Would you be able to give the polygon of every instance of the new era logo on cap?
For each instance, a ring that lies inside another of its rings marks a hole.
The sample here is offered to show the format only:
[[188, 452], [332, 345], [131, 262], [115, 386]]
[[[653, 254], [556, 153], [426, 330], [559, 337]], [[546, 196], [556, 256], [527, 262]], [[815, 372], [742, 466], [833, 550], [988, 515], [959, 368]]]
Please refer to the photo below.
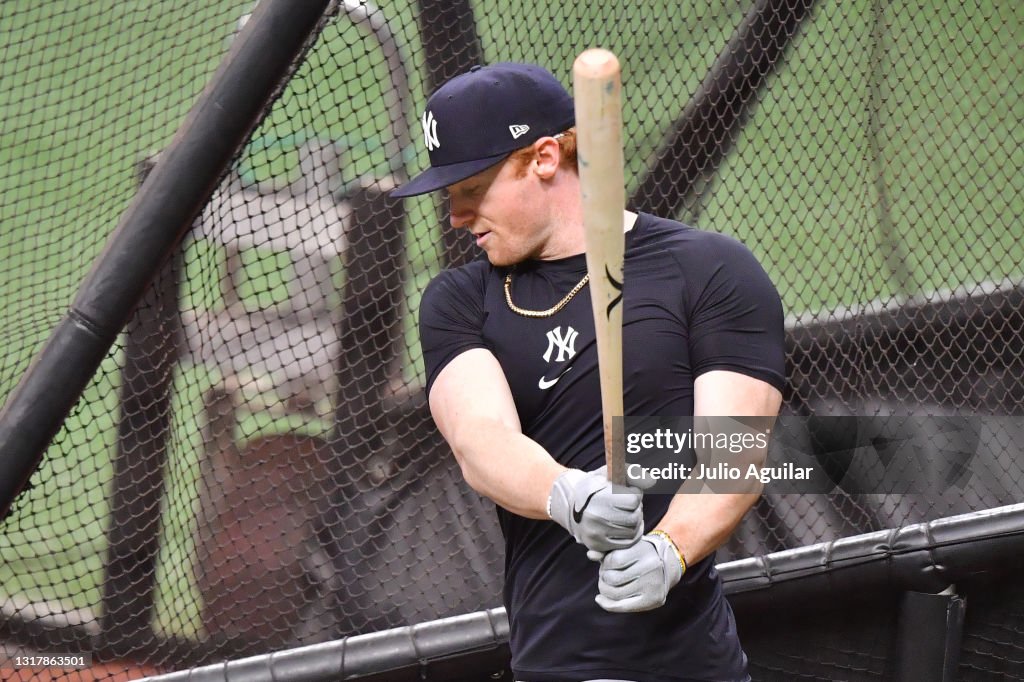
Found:
[[528, 125], [510, 125], [509, 129], [512, 135], [513, 139], [516, 139], [527, 133], [530, 129]]

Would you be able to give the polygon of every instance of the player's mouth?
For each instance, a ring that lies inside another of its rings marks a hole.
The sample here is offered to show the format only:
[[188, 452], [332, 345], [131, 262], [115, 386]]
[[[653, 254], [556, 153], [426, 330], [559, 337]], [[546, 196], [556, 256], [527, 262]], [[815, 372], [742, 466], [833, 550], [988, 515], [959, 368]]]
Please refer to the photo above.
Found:
[[483, 232], [476, 235], [476, 245], [481, 248], [485, 242], [487, 238], [491, 233], [489, 232]]

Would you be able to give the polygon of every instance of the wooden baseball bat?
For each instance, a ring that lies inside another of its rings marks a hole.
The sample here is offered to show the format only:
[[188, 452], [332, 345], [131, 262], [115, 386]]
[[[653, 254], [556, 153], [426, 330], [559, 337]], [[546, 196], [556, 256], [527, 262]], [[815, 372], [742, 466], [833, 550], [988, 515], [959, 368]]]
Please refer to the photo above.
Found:
[[573, 67], [578, 160], [586, 245], [586, 256], [597, 343], [606, 459], [609, 481], [618, 484], [627, 484], [621, 423], [619, 428], [613, 428], [613, 418], [623, 417], [622, 307], [625, 189], [622, 129], [620, 64], [615, 55], [605, 49], [589, 49], [578, 55]]

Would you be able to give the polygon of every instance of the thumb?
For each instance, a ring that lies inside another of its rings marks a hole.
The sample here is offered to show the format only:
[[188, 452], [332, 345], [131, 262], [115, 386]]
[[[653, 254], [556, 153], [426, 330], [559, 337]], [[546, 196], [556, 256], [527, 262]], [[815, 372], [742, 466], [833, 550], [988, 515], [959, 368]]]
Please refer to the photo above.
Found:
[[655, 486], [658, 482], [658, 480], [647, 475], [649, 470], [643, 467], [638, 467], [642, 475], [636, 477], [632, 476], [628, 476], [628, 483], [642, 491], [646, 491]]
[[639, 602], [639, 597], [635, 596], [630, 597], [623, 600], [616, 600], [608, 598], [600, 594], [595, 597], [595, 601], [600, 607], [606, 611], [614, 613], [626, 613], [643, 611], [650, 607], [642, 607]]
[[[656, 479], [643, 475], [636, 477], [629, 476], [627, 472], [626, 485], [636, 488], [642, 492], [651, 488], [659, 482]], [[608, 468], [606, 464], [591, 472], [608, 480]], [[646, 469], [640, 469], [646, 475]]]

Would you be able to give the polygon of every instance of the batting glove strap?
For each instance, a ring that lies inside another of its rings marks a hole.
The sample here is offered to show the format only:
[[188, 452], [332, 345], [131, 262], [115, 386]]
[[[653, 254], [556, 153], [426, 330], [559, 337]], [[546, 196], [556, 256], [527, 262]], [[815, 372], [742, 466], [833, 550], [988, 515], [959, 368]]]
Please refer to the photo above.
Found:
[[657, 536], [663, 539], [672, 549], [680, 565], [681, 569], [680, 580], [687, 570], [687, 565], [682, 553], [669, 534], [665, 531], [658, 529], [650, 531], [650, 535]]
[[629, 548], [607, 553], [602, 560], [599, 576], [597, 603], [607, 611], [620, 613], [647, 611], [663, 605], [666, 601], [669, 590], [679, 582], [684, 572], [684, 563], [674, 544], [664, 533], [656, 532], [643, 536], [637, 544]]
[[593, 552], [606, 552], [631, 546], [636, 543], [643, 533], [642, 493], [639, 489], [628, 486], [614, 488], [607, 480], [603, 467], [593, 472], [586, 472], [576, 469], [567, 470], [556, 479], [550, 491], [547, 505], [549, 517], [568, 531], [577, 542], [584, 545]]

